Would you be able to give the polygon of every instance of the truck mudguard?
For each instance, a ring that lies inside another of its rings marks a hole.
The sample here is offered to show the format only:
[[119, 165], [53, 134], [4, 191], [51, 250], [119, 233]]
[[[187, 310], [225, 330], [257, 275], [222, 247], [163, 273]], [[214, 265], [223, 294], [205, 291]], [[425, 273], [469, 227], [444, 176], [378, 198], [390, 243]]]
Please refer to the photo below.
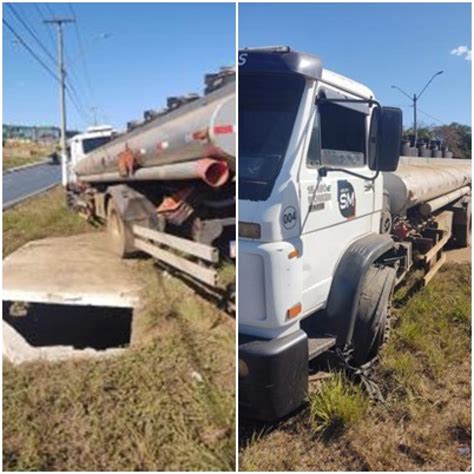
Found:
[[281, 338], [268, 340], [239, 334], [239, 411], [242, 416], [267, 422], [272, 422], [287, 415], [301, 406], [307, 394], [308, 382], [308, 345], [306, 332], [299, 330], [289, 335]]
[[394, 247], [394, 243], [390, 236], [372, 233], [353, 242], [346, 250], [338, 264], [332, 283], [326, 308], [322, 315], [318, 325], [324, 334], [336, 337], [337, 346], [342, 347], [351, 341], [355, 324], [358, 302], [363, 280], [370, 266], [379, 258]]
[[125, 184], [120, 184], [107, 187], [107, 192], [114, 201], [123, 221], [132, 223], [137, 222], [143, 223], [144, 225], [148, 222], [150, 227], [154, 228], [157, 220], [156, 215], [156, 209], [147, 197]]

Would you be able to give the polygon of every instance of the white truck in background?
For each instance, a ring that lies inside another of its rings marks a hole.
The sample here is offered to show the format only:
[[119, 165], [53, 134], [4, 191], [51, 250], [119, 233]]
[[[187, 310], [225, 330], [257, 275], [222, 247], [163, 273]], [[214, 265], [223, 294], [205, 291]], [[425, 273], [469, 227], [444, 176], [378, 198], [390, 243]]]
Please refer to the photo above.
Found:
[[123, 258], [142, 251], [209, 287], [218, 287], [219, 252], [232, 256], [235, 238], [235, 69], [222, 67], [218, 73], [205, 75], [205, 90], [203, 95], [193, 94], [168, 98], [166, 108], [145, 111], [143, 121], [128, 122], [126, 132], [118, 134], [109, 126], [93, 127], [69, 140], [70, 155], [63, 165], [63, 184], [66, 188], [68, 205], [89, 219], [106, 223], [112, 248]]
[[364, 366], [375, 358], [384, 340], [391, 298], [395, 287], [414, 267], [423, 270], [426, 283], [444, 262], [443, 249], [449, 241], [462, 247], [470, 244], [471, 222], [471, 160], [400, 157], [402, 115], [399, 109], [380, 106], [370, 88], [323, 68], [319, 58], [283, 47], [246, 48], [239, 52], [239, 207], [238, 300], [239, 344], [239, 411], [245, 417], [274, 422], [300, 407], [307, 395], [309, 362], [330, 350], [337, 353], [350, 366]]
[[62, 184], [66, 187], [70, 183], [77, 182], [77, 176], [74, 172], [75, 166], [81, 161], [86, 158], [87, 154], [111, 141], [114, 136], [118, 135], [118, 132], [108, 125], [96, 125], [87, 128], [86, 132], [73, 136], [68, 142], [68, 159], [62, 163]]

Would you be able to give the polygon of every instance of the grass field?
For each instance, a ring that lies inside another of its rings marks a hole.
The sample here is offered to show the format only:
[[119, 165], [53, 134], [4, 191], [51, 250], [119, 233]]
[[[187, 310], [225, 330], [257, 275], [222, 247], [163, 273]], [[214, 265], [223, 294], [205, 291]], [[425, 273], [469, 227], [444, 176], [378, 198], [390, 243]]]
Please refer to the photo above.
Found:
[[[234, 385], [235, 327], [232, 319], [195, 293], [181, 281], [157, 270], [151, 260], [134, 261], [135, 272], [145, 285], [141, 308], [135, 313], [131, 348], [125, 355], [111, 359], [28, 364], [16, 367], [4, 361], [3, 379], [3, 470], [71, 471], [196, 470], [233, 470], [235, 465], [234, 406], [235, 389]], [[87, 223], [66, 210], [61, 190], [55, 190], [4, 213], [4, 251], [6, 255], [29, 240], [52, 235], [68, 235], [92, 229]]]
[[361, 388], [352, 384], [341, 374], [330, 374], [310, 383], [310, 403], [293, 417], [274, 426], [254, 425], [241, 420], [245, 435], [240, 441], [240, 470], [249, 471], [348, 471], [374, 470], [379, 471], [460, 471], [470, 469], [471, 463], [471, 290], [471, 277], [470, 264], [447, 264], [427, 287], [406, 301], [402, 291], [396, 295], [395, 323], [390, 341], [383, 350], [375, 378], [384, 396], [385, 402], [371, 402]]
[[55, 149], [55, 145], [50, 145], [35, 143], [23, 143], [7, 141], [3, 147], [3, 170], [5, 171], [9, 169], [37, 162], [48, 157]]
[[3, 213], [3, 251], [4, 257], [29, 241], [47, 237], [55, 237], [73, 235], [83, 232], [90, 232], [96, 230], [89, 223], [67, 210], [63, 187], [59, 186], [52, 190], [42, 194], [34, 199], [28, 200]]

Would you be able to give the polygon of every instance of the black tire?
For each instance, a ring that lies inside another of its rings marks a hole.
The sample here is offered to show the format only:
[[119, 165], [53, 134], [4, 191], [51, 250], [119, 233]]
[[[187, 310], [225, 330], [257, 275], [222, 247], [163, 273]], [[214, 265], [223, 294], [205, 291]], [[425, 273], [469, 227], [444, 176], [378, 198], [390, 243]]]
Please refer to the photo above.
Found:
[[360, 366], [374, 359], [388, 336], [389, 323], [391, 304], [395, 283], [396, 271], [390, 267], [381, 267], [373, 266], [370, 267], [364, 280], [359, 300], [355, 324], [352, 341], [353, 351], [352, 363], [356, 366]]
[[111, 198], [107, 210], [107, 230], [113, 251], [122, 258], [126, 258], [137, 252], [133, 245], [133, 234], [129, 225], [125, 222], [123, 220], [116, 206], [115, 202]]

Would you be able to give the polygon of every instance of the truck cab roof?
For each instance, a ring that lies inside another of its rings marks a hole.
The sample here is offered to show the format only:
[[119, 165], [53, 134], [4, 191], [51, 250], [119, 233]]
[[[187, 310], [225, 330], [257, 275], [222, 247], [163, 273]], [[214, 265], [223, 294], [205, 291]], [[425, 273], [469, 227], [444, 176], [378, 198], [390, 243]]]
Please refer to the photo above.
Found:
[[81, 141], [92, 138], [107, 136], [114, 134], [115, 131], [112, 126], [106, 125], [96, 126], [88, 127], [86, 131], [82, 133], [76, 135], [67, 141], [69, 144], [75, 141]]
[[365, 99], [375, 98], [373, 91], [363, 84], [340, 74], [334, 72], [327, 69], [323, 69], [321, 79], [321, 81], [328, 84], [338, 88]]
[[374, 94], [370, 89], [361, 83], [327, 69], [323, 68], [321, 59], [317, 56], [310, 54], [293, 50], [288, 46], [269, 46], [265, 47], [254, 47], [241, 49], [239, 54], [246, 54], [246, 56], [238, 60], [241, 67], [241, 72], [247, 71], [251, 72], [288, 73], [294, 73], [303, 75], [311, 79], [318, 80], [365, 99], [373, 98]]

